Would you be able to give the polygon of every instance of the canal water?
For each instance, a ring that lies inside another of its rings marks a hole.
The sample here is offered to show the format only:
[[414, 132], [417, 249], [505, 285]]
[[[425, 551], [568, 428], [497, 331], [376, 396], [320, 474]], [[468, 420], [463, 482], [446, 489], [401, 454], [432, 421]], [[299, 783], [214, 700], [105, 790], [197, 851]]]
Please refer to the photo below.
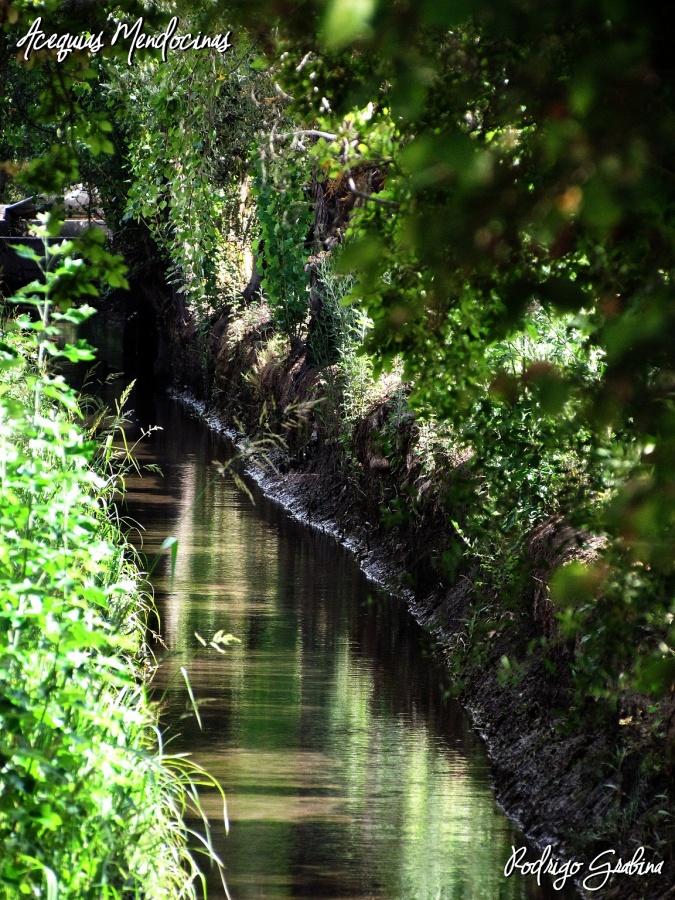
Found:
[[[160, 664], [155, 683], [168, 753], [188, 753], [223, 783], [231, 828], [226, 836], [218, 793], [206, 790], [201, 800], [212, 819], [214, 844], [225, 863], [228, 888], [233, 900], [367, 900], [520, 900], [577, 896], [517, 874], [506, 879], [503, 869], [512, 849], [526, 842], [495, 802], [487, 757], [460, 706], [447, 695], [444, 672], [430, 656], [428, 642], [403, 605], [367, 581], [348, 552], [329, 537], [297, 523], [251, 484], [254, 502], [214, 465], [231, 456], [230, 443], [203, 426], [180, 404], [165, 397], [147, 398], [136, 414], [141, 424], [161, 426], [136, 447], [139, 463], [162, 468], [128, 480], [127, 515], [133, 522], [132, 540], [152, 559], [168, 536], [178, 539], [173, 577], [167, 551], [152, 576], [165, 648], [157, 647]], [[219, 632], [238, 639], [220, 650], [209, 644]], [[209, 900], [225, 897], [216, 877], [209, 875]], [[201, 720], [199, 727], [181, 668], [186, 670]]]

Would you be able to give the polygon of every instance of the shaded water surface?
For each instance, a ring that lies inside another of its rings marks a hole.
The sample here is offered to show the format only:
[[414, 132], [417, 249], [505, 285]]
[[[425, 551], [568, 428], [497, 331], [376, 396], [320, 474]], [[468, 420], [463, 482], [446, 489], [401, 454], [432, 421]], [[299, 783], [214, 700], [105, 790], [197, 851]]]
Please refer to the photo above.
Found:
[[[161, 398], [140, 414], [141, 421], [163, 426], [137, 448], [141, 463], [157, 462], [164, 473], [129, 479], [128, 512], [142, 527], [143, 550], [152, 558], [167, 535], [179, 539], [174, 580], [164, 559], [153, 578], [167, 648], [156, 682], [164, 694], [165, 735], [173, 752], [189, 751], [225, 786], [231, 825], [229, 836], [214, 824], [215, 841], [227, 867], [227, 881], [233, 900], [280, 900], [284, 898], [414, 900], [510, 900], [570, 896], [520, 876], [503, 877], [512, 845], [523, 846], [523, 838], [495, 804], [486, 755], [459, 705], [445, 697], [442, 672], [427, 655], [423, 635], [403, 606], [368, 583], [349, 554], [328, 537], [296, 523], [254, 489], [255, 504], [211, 463], [228, 457], [228, 444], [189, 416], [177, 403]], [[199, 705], [203, 731], [193, 715], [180, 667], [186, 668]], [[207, 644], [221, 629], [241, 640], [221, 653]], [[216, 822], [220, 813], [217, 794], [206, 794], [204, 803]], [[214, 880], [208, 894], [212, 900], [223, 895]]]

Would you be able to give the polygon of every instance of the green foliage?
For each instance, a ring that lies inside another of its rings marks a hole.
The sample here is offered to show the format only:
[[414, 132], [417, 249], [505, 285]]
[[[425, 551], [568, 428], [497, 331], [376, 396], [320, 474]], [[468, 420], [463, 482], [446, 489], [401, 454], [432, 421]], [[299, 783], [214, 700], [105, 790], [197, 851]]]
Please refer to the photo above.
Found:
[[262, 78], [250, 68], [251, 56], [244, 48], [233, 60], [214, 53], [171, 57], [166, 62], [150, 59], [131, 68], [124, 63], [107, 65], [113, 83], [106, 100], [108, 111], [125, 110], [117, 126], [125, 133], [126, 147], [124, 163], [130, 176], [124, 220], [144, 220], [162, 254], [169, 260], [171, 277], [178, 293], [184, 293], [188, 309], [199, 326], [221, 305], [223, 292], [230, 302], [244, 286], [243, 255], [250, 245], [246, 163], [261, 117], [254, 91], [262, 86]]
[[355, 354], [367, 327], [367, 321], [359, 307], [345, 301], [353, 285], [353, 279], [347, 276], [337, 274], [332, 260], [328, 255], [324, 255], [312, 264], [315, 274], [315, 284], [314, 289], [317, 312], [307, 343], [313, 360], [321, 367], [339, 362], [342, 369], [345, 365], [346, 358]]
[[[42, 17], [45, 32], [77, 34], [89, 29], [94, 33], [107, 28], [107, 11], [102, 4], [90, 5], [85, 9], [51, 0], [14, 0], [3, 5], [0, 16], [2, 51], [0, 55], [0, 106], [2, 110], [3, 126], [0, 142], [0, 170], [16, 182], [22, 192], [62, 195], [63, 191], [80, 180], [85, 159], [112, 154], [111, 125], [105, 112], [92, 105], [91, 96], [99, 77], [99, 65], [95, 58], [83, 52], [75, 52], [59, 62], [56, 51], [37, 51], [28, 62], [16, 45], [35, 18]], [[117, 8], [137, 8], [134, 0], [122, 0]]]
[[186, 851], [185, 833], [178, 817], [185, 807], [185, 778], [173, 779], [172, 762], [156, 749], [156, 721], [142, 682], [146, 600], [141, 592], [137, 569], [109, 508], [118, 482], [113, 471], [92, 468], [97, 446], [74, 421], [80, 414], [77, 396], [61, 376], [50, 373], [51, 359], [91, 360], [91, 349], [83, 342], [59, 348], [59, 325], [81, 323], [92, 311], [89, 307], [69, 308], [71, 295], [91, 293], [90, 284], [74, 275], [83, 268], [70, 254], [71, 244], [48, 245], [43, 281], [26, 287], [16, 299], [35, 308], [38, 320], [23, 316], [3, 334], [0, 382], [0, 715], [2, 786], [0, 793], [0, 895], [72, 898], [159, 896], [194, 897], [195, 868]]
[[[578, 668], [594, 669], [593, 690], [611, 692], [632, 677], [641, 684], [667, 691], [672, 684], [672, 562], [675, 550], [672, 373], [669, 337], [672, 325], [672, 182], [663, 161], [673, 156], [673, 82], [658, 16], [633, 2], [599, 7], [590, 0], [556, 2], [534, 9], [519, 2], [406, 5], [396, 17], [384, 0], [371, 4], [328, 3], [325, 23], [344, 13], [343, 26], [325, 37], [331, 51], [301, 67], [304, 45], [284, 64], [284, 82], [306, 127], [337, 135], [354, 100], [346, 86], [358, 71], [375, 113], [359, 120], [347, 141], [319, 140], [313, 152], [337, 176], [353, 178], [375, 159], [370, 149], [382, 142], [379, 167], [383, 189], [365, 197], [351, 218], [343, 265], [359, 277], [352, 296], [374, 323], [365, 341], [379, 371], [399, 357], [413, 386], [412, 403], [447, 426], [457, 442], [471, 444], [482, 509], [463, 527], [478, 534], [491, 516], [499, 526], [494, 571], [506, 557], [514, 566], [528, 530], [546, 515], [561, 515], [604, 542], [603, 558], [609, 573], [599, 592], [586, 594], [582, 612], [563, 605], [560, 616], [579, 641]], [[496, 354], [540, 321], [527, 324], [535, 301], [549, 317], [571, 313], [583, 338], [587, 377], [574, 359], [537, 358], [516, 371], [500, 372]], [[353, 66], [332, 50], [350, 39], [359, 46]], [[396, 126], [382, 143], [387, 116]]]
[[283, 332], [290, 335], [297, 335], [306, 324], [309, 310], [309, 278], [308, 263], [311, 253], [308, 240], [312, 217], [308, 180], [303, 157], [290, 153], [280, 158], [267, 159], [261, 154], [258, 159], [253, 189], [256, 200], [256, 215], [259, 231], [259, 238], [256, 248], [259, 264], [263, 273], [262, 286], [273, 312], [274, 321]]
[[[550, 315], [537, 306], [530, 311], [523, 331], [490, 347], [484, 360], [491, 380], [486, 380], [484, 394], [475, 400], [461, 432], [455, 435], [455, 444], [465, 442], [472, 449], [467, 469], [475, 483], [475, 497], [459, 530], [472, 551], [480, 560], [483, 569], [499, 589], [508, 592], [518, 562], [527, 556], [526, 542], [534, 529], [550, 517], [563, 516], [570, 522], [582, 521], [607, 486], [600, 460], [590, 454], [591, 435], [588, 429], [579, 429], [579, 399], [569, 390], [572, 377], [579, 386], [598, 380], [602, 367], [596, 351], [571, 316]], [[569, 381], [563, 385], [562, 372], [566, 373]]]

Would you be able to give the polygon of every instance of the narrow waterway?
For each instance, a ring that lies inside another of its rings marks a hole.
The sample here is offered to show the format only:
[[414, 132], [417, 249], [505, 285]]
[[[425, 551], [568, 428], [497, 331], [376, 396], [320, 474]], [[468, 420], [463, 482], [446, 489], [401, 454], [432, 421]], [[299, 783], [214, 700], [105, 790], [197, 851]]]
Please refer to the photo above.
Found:
[[[178, 403], [159, 396], [137, 411], [140, 423], [162, 426], [136, 447], [141, 465], [156, 464], [162, 471], [128, 479], [127, 515], [139, 525], [144, 551], [151, 559], [169, 535], [179, 540], [173, 578], [167, 553], [152, 575], [166, 649], [158, 648], [161, 664], [156, 680], [157, 697], [162, 696], [164, 736], [172, 753], [190, 752], [226, 788], [230, 835], [218, 823], [223, 808], [215, 792], [204, 792], [203, 803], [213, 819], [214, 842], [226, 865], [228, 887], [233, 900], [278, 900], [303, 897], [318, 900], [513, 900], [576, 896], [517, 874], [505, 879], [504, 868], [513, 848], [526, 842], [495, 803], [486, 753], [458, 703], [448, 699], [444, 673], [429, 656], [424, 635], [402, 605], [370, 584], [349, 554], [328, 537], [296, 523], [252, 486], [255, 503], [212, 463], [229, 458], [229, 444], [194, 419]], [[239, 639], [221, 652], [208, 644], [219, 631]], [[185, 667], [199, 708], [202, 730], [192, 710], [181, 668]], [[225, 896], [216, 879], [209, 880], [209, 900]]]

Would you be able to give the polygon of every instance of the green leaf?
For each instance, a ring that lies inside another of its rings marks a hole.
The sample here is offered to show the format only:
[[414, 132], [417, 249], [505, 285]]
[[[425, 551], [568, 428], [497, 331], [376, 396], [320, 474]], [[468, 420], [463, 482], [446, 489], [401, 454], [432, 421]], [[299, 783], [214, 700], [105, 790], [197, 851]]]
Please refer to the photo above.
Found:
[[347, 45], [356, 39], [366, 36], [371, 33], [370, 22], [376, 7], [376, 0], [329, 0], [324, 19], [322, 32], [324, 45], [329, 49], [337, 49]]
[[44, 257], [42, 254], [38, 254], [30, 245], [14, 244], [9, 245], [19, 257], [34, 262], [40, 266], [44, 265]]

